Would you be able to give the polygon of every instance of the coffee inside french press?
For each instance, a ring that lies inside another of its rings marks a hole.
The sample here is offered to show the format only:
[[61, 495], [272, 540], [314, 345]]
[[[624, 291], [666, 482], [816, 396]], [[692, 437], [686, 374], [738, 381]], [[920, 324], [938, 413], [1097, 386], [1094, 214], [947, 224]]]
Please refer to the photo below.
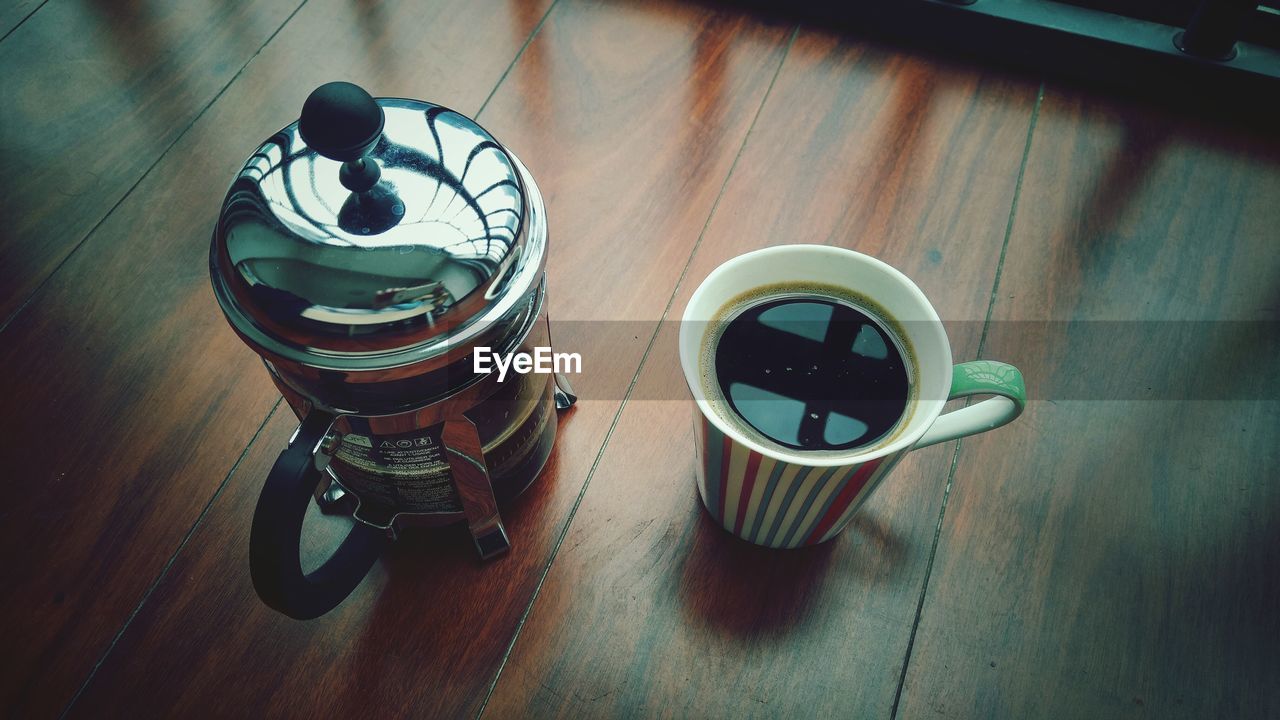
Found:
[[[299, 120], [272, 136], [247, 160], [226, 195], [211, 244], [210, 271], [216, 298], [234, 331], [263, 359], [271, 378], [302, 423], [267, 478], [253, 517], [249, 562], [255, 587], [265, 603], [291, 617], [313, 618], [335, 607], [359, 583], [386, 543], [405, 527], [466, 521], [481, 557], [489, 558], [510, 548], [497, 504], [522, 492], [537, 476], [548, 458], [556, 433], [556, 410], [568, 408], [575, 399], [565, 377], [553, 374], [474, 373], [474, 349], [506, 354], [550, 347], [545, 271], [547, 231], [543, 200], [526, 168], [473, 120], [446, 108], [418, 100], [372, 97], [355, 85], [337, 82], [321, 86], [307, 98]], [[351, 513], [354, 528], [329, 560], [309, 574], [300, 568], [299, 549], [303, 516], [313, 497], [325, 512]]]

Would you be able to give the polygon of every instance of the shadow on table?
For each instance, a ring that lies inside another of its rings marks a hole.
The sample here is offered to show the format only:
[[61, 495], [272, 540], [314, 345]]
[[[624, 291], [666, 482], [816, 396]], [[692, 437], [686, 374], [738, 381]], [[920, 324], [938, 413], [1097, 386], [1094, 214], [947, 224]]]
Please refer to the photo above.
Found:
[[908, 553], [904, 543], [888, 524], [861, 510], [842, 533], [824, 544], [792, 550], [772, 549], [752, 544], [727, 533], [700, 506], [686, 561], [673, 567], [680, 602], [688, 622], [745, 639], [785, 634], [808, 623], [824, 605], [833, 586], [867, 585], [885, 581], [900, 572]]

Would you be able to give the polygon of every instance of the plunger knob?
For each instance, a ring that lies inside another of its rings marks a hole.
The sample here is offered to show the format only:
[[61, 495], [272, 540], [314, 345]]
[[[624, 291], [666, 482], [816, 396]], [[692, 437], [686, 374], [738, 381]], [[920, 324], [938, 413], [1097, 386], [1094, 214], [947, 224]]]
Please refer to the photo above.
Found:
[[351, 83], [338, 81], [321, 85], [308, 96], [300, 115], [298, 129], [303, 140], [320, 155], [335, 160], [346, 162], [359, 160], [371, 150], [381, 136], [385, 120], [383, 109], [364, 89]]

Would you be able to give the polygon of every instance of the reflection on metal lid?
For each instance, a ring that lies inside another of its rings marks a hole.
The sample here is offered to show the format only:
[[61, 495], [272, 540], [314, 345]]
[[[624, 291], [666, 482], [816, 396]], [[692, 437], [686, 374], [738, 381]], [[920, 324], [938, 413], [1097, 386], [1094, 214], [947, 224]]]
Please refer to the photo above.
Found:
[[261, 330], [324, 352], [383, 351], [421, 342], [482, 315], [524, 263], [541, 261], [541, 247], [535, 255], [519, 252], [527, 240], [525, 183], [511, 158], [489, 134], [465, 116], [433, 104], [405, 99], [378, 99], [386, 115], [382, 136], [366, 157], [382, 170], [377, 184], [367, 192], [353, 193], [338, 180], [342, 163], [316, 154], [299, 136], [296, 122], [272, 137], [249, 159], [226, 195], [214, 240], [212, 259], [221, 302], [234, 304], [240, 316]]

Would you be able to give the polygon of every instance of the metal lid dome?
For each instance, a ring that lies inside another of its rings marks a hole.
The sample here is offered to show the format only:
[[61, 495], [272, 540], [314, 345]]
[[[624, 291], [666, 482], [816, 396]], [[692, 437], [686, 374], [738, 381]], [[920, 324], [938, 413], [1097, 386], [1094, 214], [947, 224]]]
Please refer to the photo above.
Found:
[[537, 248], [528, 248], [530, 220], [542, 222], [540, 206], [532, 209], [526, 195], [532, 182], [519, 165], [485, 130], [464, 115], [428, 102], [394, 98], [373, 99], [353, 84], [329, 83], [309, 96], [300, 119], [271, 137], [247, 161], [225, 196], [210, 250], [215, 295], [234, 327], [253, 344], [274, 354], [303, 359], [383, 356], [431, 343], [485, 316], [530, 261], [541, 268], [544, 232], [538, 232]]

